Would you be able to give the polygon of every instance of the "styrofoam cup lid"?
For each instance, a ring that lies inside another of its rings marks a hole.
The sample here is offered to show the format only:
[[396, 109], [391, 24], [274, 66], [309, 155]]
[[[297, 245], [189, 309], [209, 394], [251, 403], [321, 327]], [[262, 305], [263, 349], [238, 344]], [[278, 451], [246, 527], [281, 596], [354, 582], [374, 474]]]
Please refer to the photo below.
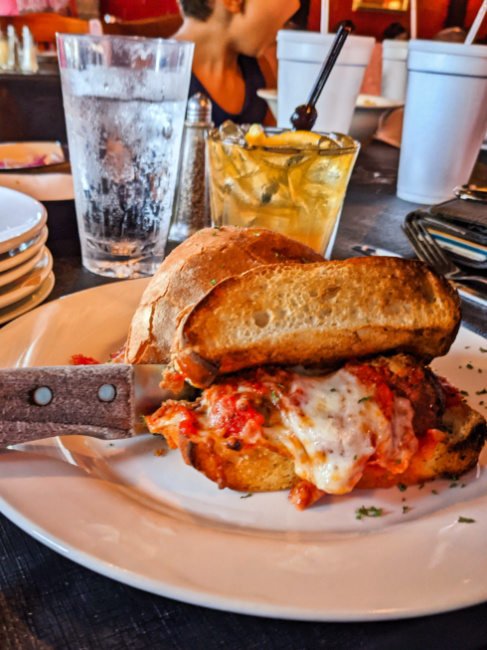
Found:
[[462, 43], [456, 43], [439, 41], [413, 40], [409, 42], [408, 65], [408, 70], [412, 71], [452, 75], [487, 77], [487, 46], [477, 45], [466, 45]]
[[397, 40], [387, 39], [382, 42], [383, 58], [398, 60], [406, 60], [408, 52], [408, 40]]
[[462, 43], [442, 41], [415, 39], [409, 41], [408, 47], [410, 52], [425, 52], [439, 54], [450, 54], [459, 56], [487, 58], [487, 46], [473, 44], [469, 45]]
[[[292, 30], [279, 30], [277, 38], [278, 45], [277, 52], [277, 58], [281, 60], [287, 60], [322, 63], [325, 59], [336, 35], [332, 33], [326, 34], [315, 32]], [[338, 59], [337, 65], [368, 65], [375, 42], [374, 37], [356, 36], [349, 36], [346, 41]]]

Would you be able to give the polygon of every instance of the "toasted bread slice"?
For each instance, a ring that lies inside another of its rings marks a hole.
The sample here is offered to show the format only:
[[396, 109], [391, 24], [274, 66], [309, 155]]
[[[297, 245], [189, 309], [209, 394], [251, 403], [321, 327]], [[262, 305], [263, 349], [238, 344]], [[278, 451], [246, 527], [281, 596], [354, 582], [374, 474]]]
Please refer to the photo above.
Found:
[[142, 297], [141, 302], [132, 320], [126, 348], [125, 359], [127, 363], [165, 363], [169, 361], [171, 345], [177, 324], [186, 311], [205, 295], [215, 284], [230, 276], [237, 275], [259, 265], [280, 263], [289, 261], [299, 263], [323, 261], [323, 257], [307, 246], [277, 233], [262, 229], [248, 229], [226, 226], [219, 228], [207, 228], [195, 234], [175, 249], [165, 260], [151, 280]]
[[316, 365], [333, 364], [349, 358], [394, 351], [405, 351], [427, 361], [447, 353], [457, 333], [461, 318], [460, 301], [457, 293], [447, 281], [433, 273], [424, 263], [410, 260], [377, 257], [301, 265], [289, 264], [260, 267], [221, 282], [193, 307], [179, 327], [173, 342], [173, 364], [196, 386], [207, 386], [216, 374], [233, 372], [237, 370], [265, 364], [298, 365]]

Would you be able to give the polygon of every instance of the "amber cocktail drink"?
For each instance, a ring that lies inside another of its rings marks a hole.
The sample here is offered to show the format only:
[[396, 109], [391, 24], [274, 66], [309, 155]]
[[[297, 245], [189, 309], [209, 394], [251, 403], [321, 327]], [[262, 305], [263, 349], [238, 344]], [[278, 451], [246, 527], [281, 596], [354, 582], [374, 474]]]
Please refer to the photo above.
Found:
[[219, 129], [212, 130], [208, 138], [209, 185], [212, 219], [214, 226], [229, 225], [268, 228], [305, 243], [322, 254], [330, 255], [348, 183], [360, 145], [349, 136], [338, 134], [322, 134], [304, 131], [264, 130], [256, 124], [247, 129], [227, 122]]

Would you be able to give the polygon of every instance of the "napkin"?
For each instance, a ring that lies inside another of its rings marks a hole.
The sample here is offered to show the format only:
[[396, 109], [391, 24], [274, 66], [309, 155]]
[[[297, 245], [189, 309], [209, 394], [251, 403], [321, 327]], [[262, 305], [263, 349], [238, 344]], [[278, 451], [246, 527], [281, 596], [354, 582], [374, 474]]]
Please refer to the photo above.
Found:
[[0, 174], [0, 186], [6, 187], [26, 194], [39, 201], [51, 201], [70, 200], [74, 199], [74, 189], [72, 175], [63, 173], [46, 173], [36, 174], [31, 172], [14, 174], [10, 173]]

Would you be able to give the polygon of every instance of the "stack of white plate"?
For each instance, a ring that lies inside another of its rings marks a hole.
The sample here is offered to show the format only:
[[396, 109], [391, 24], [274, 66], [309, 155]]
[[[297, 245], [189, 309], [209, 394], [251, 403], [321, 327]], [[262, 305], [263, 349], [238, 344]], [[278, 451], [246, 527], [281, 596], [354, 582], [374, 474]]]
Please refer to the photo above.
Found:
[[17, 317], [41, 303], [51, 292], [54, 285], [53, 262], [51, 253], [45, 245], [47, 238], [47, 212], [42, 204], [28, 196], [13, 190], [0, 187], [0, 325]]

